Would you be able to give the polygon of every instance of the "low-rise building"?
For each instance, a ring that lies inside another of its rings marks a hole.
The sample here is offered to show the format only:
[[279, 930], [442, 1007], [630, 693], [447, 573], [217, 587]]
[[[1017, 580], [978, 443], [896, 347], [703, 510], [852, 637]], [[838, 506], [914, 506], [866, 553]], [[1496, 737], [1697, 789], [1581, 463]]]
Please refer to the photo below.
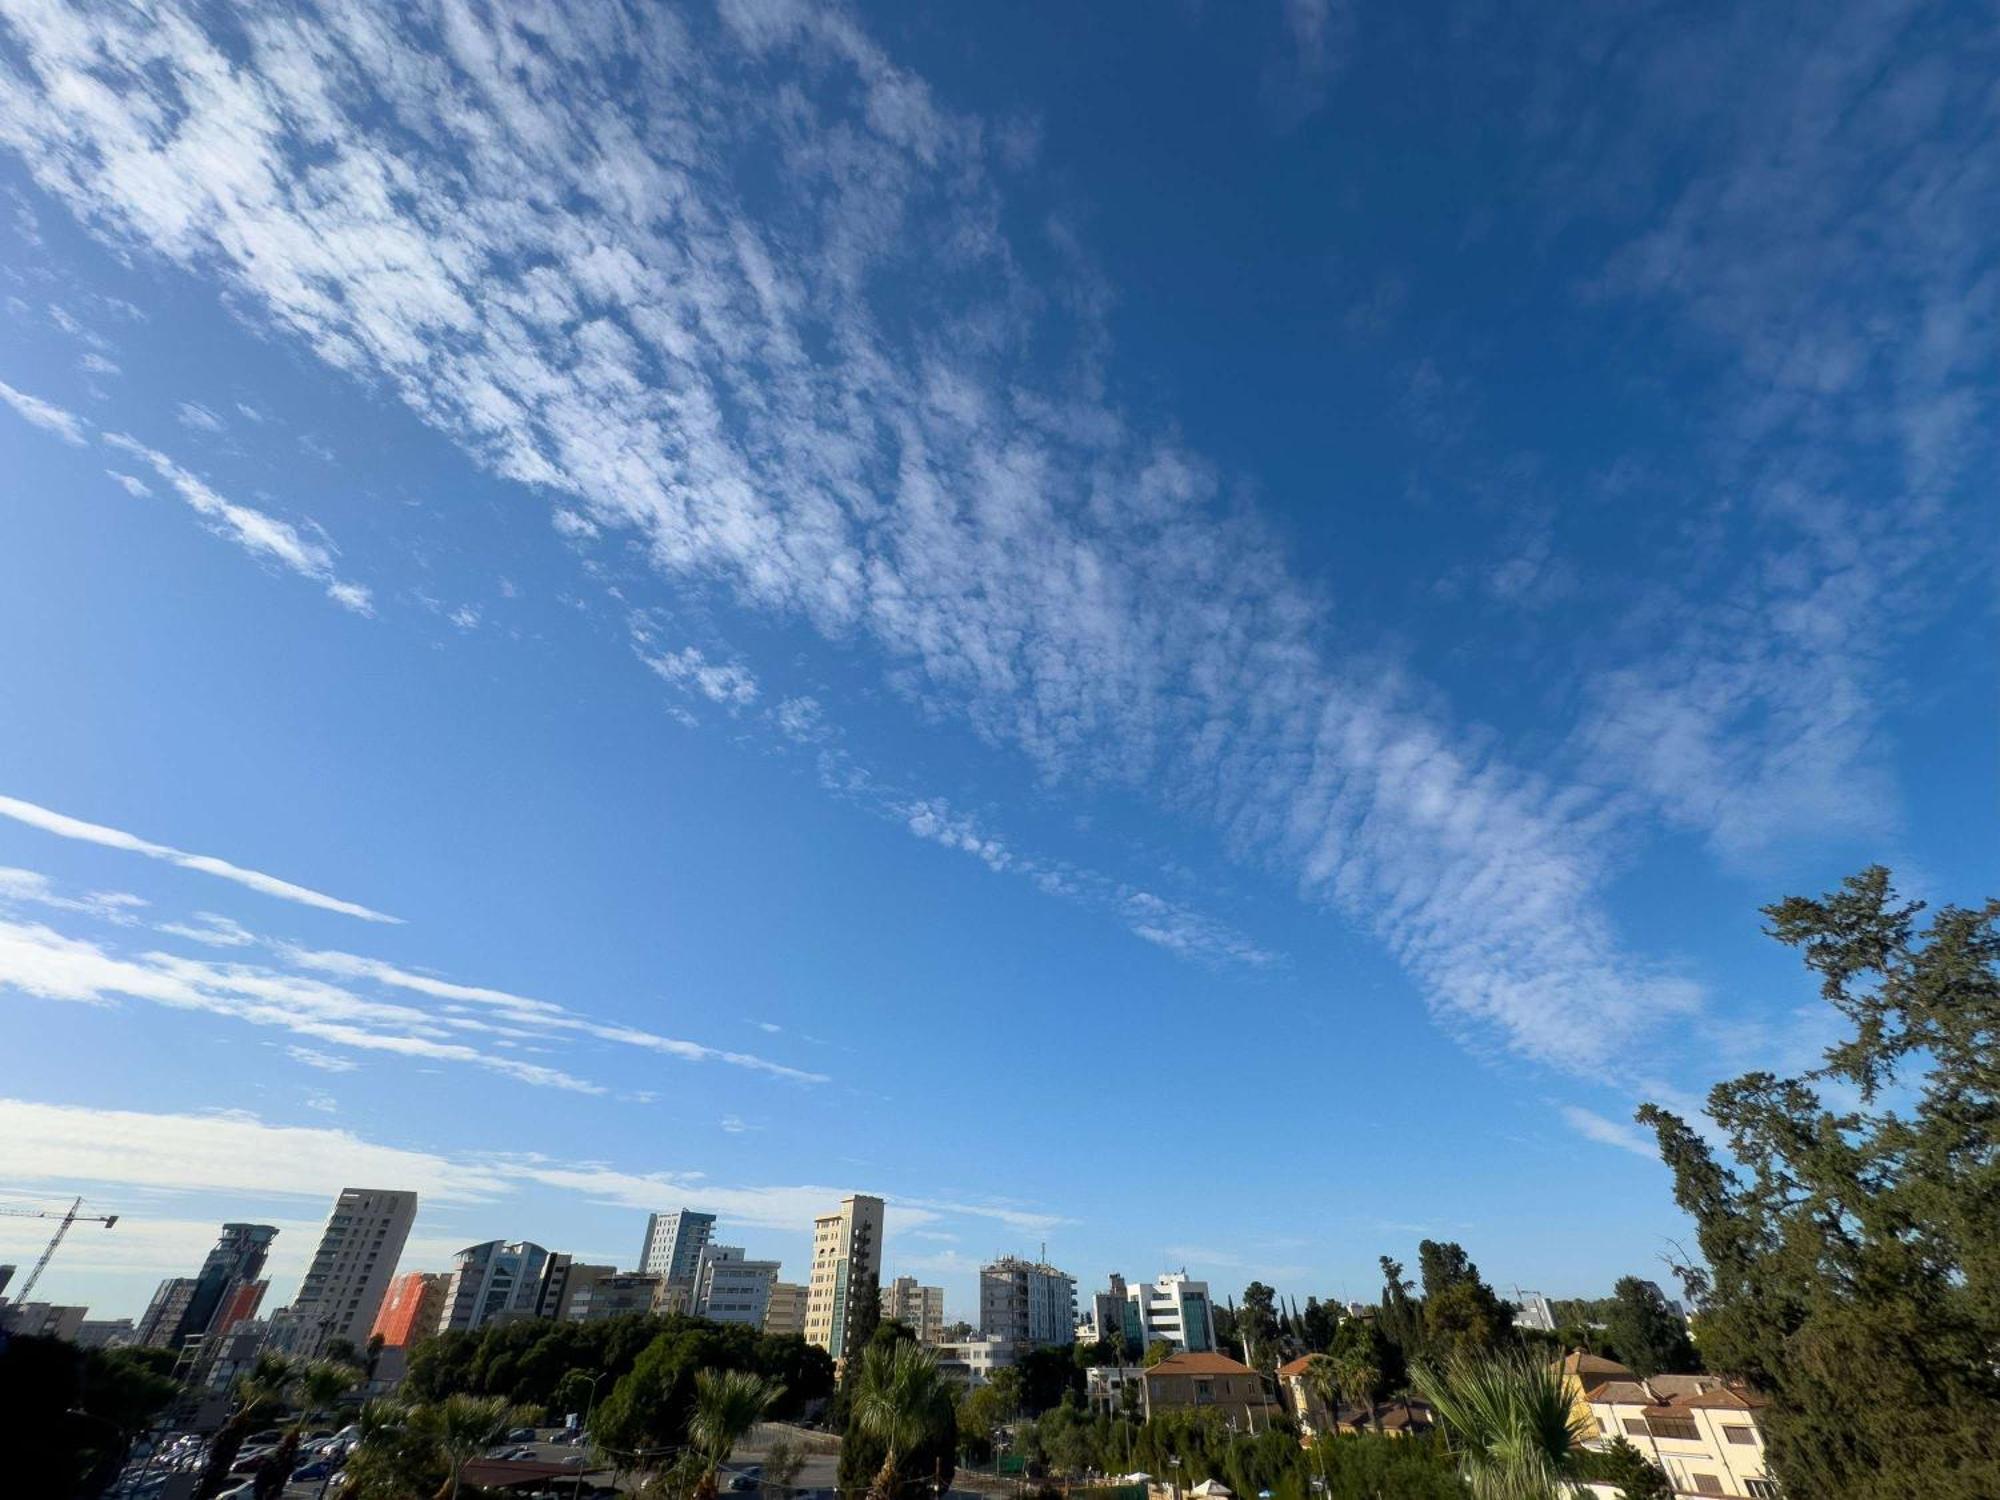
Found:
[[1587, 1373], [1579, 1378], [1581, 1400], [1590, 1414], [1593, 1435], [1587, 1443], [1602, 1448], [1621, 1435], [1665, 1472], [1677, 1495], [1735, 1497], [1739, 1500], [1774, 1500], [1780, 1491], [1767, 1472], [1759, 1415], [1765, 1400], [1708, 1375], [1657, 1375], [1642, 1379], [1626, 1369], [1622, 1374]]
[[1283, 1409], [1272, 1397], [1261, 1374], [1247, 1365], [1214, 1351], [1171, 1355], [1143, 1372], [1146, 1419], [1170, 1410], [1214, 1409], [1237, 1431], [1248, 1433], [1264, 1430], [1283, 1415]]
[[15, 1335], [57, 1339], [74, 1343], [88, 1313], [88, 1307], [37, 1302], [15, 1302], [0, 1308], [0, 1324], [8, 1332]]
[[80, 1324], [75, 1340], [80, 1347], [105, 1349], [129, 1346], [136, 1342], [136, 1327], [133, 1319], [93, 1320], [85, 1318]]
[[1124, 1324], [1128, 1340], [1135, 1341], [1142, 1347], [1163, 1340], [1186, 1352], [1197, 1353], [1215, 1349], [1212, 1303], [1207, 1282], [1192, 1280], [1184, 1271], [1160, 1275], [1153, 1283], [1130, 1286]]
[[775, 1281], [771, 1286], [763, 1330], [767, 1334], [804, 1336], [809, 1293], [805, 1285]]
[[573, 1257], [566, 1254], [551, 1254], [545, 1266], [536, 1301], [536, 1317], [547, 1320], [570, 1321], [570, 1311], [582, 1290], [607, 1277], [618, 1275], [617, 1268], [612, 1265], [574, 1262]]
[[947, 1378], [966, 1388], [974, 1388], [988, 1384], [994, 1371], [1015, 1365], [1020, 1346], [1013, 1340], [985, 1337], [943, 1342], [937, 1347], [938, 1368]]
[[1279, 1366], [1276, 1373], [1279, 1392], [1305, 1440], [1310, 1441], [1335, 1430], [1335, 1414], [1328, 1404], [1316, 1379], [1316, 1361], [1325, 1357], [1321, 1355], [1306, 1355]]
[[381, 1336], [384, 1348], [405, 1348], [436, 1333], [450, 1277], [441, 1273], [414, 1272], [396, 1278], [389, 1284], [371, 1331], [371, 1338]]
[[713, 1322], [746, 1324], [761, 1329], [765, 1320], [771, 1292], [781, 1265], [777, 1260], [748, 1260], [742, 1247], [705, 1245], [697, 1263], [692, 1311], [698, 1316]]
[[570, 1301], [569, 1322], [588, 1322], [630, 1314], [644, 1314], [653, 1311], [656, 1297], [664, 1283], [663, 1278], [655, 1274], [633, 1273], [600, 1277], [589, 1285], [579, 1287]]
[[1144, 1371], [1140, 1366], [1119, 1365], [1092, 1367], [1085, 1371], [1086, 1401], [1092, 1411], [1114, 1416], [1143, 1409], [1144, 1399], [1143, 1385]]

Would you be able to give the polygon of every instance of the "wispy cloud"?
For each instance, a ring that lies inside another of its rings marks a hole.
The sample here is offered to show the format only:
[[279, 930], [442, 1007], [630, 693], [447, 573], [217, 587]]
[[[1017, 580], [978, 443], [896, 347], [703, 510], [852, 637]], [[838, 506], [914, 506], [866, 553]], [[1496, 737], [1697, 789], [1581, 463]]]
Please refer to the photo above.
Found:
[[372, 596], [366, 587], [338, 577], [334, 570], [335, 550], [326, 542], [308, 539], [298, 528], [265, 512], [227, 499], [165, 454], [123, 434], [105, 434], [106, 445], [144, 461], [220, 534], [248, 552], [323, 585], [328, 596], [344, 607], [364, 615], [373, 614]]
[[1658, 1161], [1657, 1145], [1635, 1125], [1612, 1120], [1580, 1106], [1566, 1105], [1560, 1107], [1560, 1114], [1570, 1128], [1590, 1141], [1622, 1150], [1654, 1162]]
[[195, 402], [180, 402], [177, 407], [177, 417], [182, 425], [192, 430], [210, 433], [219, 433], [225, 430], [226, 424], [220, 416], [208, 407]]
[[62, 838], [76, 840], [137, 854], [229, 881], [268, 896], [377, 923], [399, 923], [401, 919], [208, 855], [191, 854], [108, 826], [91, 823], [17, 798], [0, 795], [0, 815]]
[[81, 446], [87, 442], [86, 425], [83, 420], [67, 410], [22, 391], [0, 381], [0, 398], [21, 417], [32, 425], [54, 434], [72, 445]]

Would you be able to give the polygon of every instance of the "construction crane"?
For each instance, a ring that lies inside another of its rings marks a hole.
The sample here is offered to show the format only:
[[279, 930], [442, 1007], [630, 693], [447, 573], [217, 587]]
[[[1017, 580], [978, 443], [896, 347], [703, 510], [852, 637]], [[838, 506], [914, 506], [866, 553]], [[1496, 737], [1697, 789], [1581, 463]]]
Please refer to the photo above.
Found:
[[109, 1229], [118, 1222], [119, 1215], [87, 1215], [80, 1212], [84, 1199], [78, 1196], [65, 1212], [7, 1207], [0, 1207], [0, 1215], [60, 1220], [53, 1236], [13, 1300], [18, 1304], [25, 1303], [71, 1226], [78, 1221], [97, 1222]]

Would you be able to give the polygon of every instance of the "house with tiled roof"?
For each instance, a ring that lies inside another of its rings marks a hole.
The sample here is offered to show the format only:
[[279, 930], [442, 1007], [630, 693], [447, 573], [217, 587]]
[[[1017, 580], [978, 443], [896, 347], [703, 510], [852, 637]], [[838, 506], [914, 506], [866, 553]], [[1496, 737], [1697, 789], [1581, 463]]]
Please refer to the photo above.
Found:
[[1372, 1411], [1365, 1405], [1341, 1402], [1330, 1409], [1314, 1378], [1313, 1361], [1324, 1356], [1306, 1355], [1280, 1366], [1276, 1372], [1279, 1394], [1299, 1427], [1302, 1444], [1331, 1433], [1373, 1431], [1394, 1437], [1429, 1431], [1433, 1423], [1430, 1407], [1421, 1401], [1400, 1400], [1392, 1403], [1378, 1403]]
[[1574, 1399], [1588, 1415], [1586, 1444], [1602, 1448], [1622, 1436], [1665, 1473], [1677, 1496], [1723, 1496], [1733, 1500], [1775, 1500], [1779, 1490], [1766, 1471], [1759, 1413], [1766, 1403], [1761, 1397], [1712, 1375], [1664, 1374], [1643, 1378], [1613, 1361], [1573, 1353], [1561, 1365]]
[[1283, 1409], [1272, 1396], [1263, 1375], [1251, 1367], [1215, 1351], [1172, 1354], [1144, 1372], [1145, 1413], [1148, 1421], [1159, 1411], [1213, 1409], [1240, 1432], [1263, 1431], [1284, 1415]]

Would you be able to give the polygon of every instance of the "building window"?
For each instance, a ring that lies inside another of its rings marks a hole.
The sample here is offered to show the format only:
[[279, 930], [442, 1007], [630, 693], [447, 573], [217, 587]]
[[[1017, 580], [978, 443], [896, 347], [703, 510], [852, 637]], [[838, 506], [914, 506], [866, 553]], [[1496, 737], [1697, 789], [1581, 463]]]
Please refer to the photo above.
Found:
[[1745, 1481], [1747, 1491], [1752, 1500], [1779, 1500], [1779, 1489], [1775, 1483], [1766, 1479], [1751, 1478]]
[[1702, 1495], [1723, 1496], [1725, 1491], [1718, 1476], [1705, 1473], [1692, 1473], [1691, 1476], [1697, 1492]]
[[1741, 1445], [1754, 1445], [1755, 1437], [1751, 1427], [1738, 1425], [1724, 1425], [1722, 1430], [1728, 1442]]
[[1644, 1437], [1650, 1435], [1645, 1420], [1636, 1418], [1624, 1418], [1622, 1424], [1627, 1435]]
[[1699, 1426], [1692, 1418], [1680, 1417], [1650, 1417], [1646, 1419], [1646, 1429], [1653, 1438], [1682, 1441], [1700, 1442]]

